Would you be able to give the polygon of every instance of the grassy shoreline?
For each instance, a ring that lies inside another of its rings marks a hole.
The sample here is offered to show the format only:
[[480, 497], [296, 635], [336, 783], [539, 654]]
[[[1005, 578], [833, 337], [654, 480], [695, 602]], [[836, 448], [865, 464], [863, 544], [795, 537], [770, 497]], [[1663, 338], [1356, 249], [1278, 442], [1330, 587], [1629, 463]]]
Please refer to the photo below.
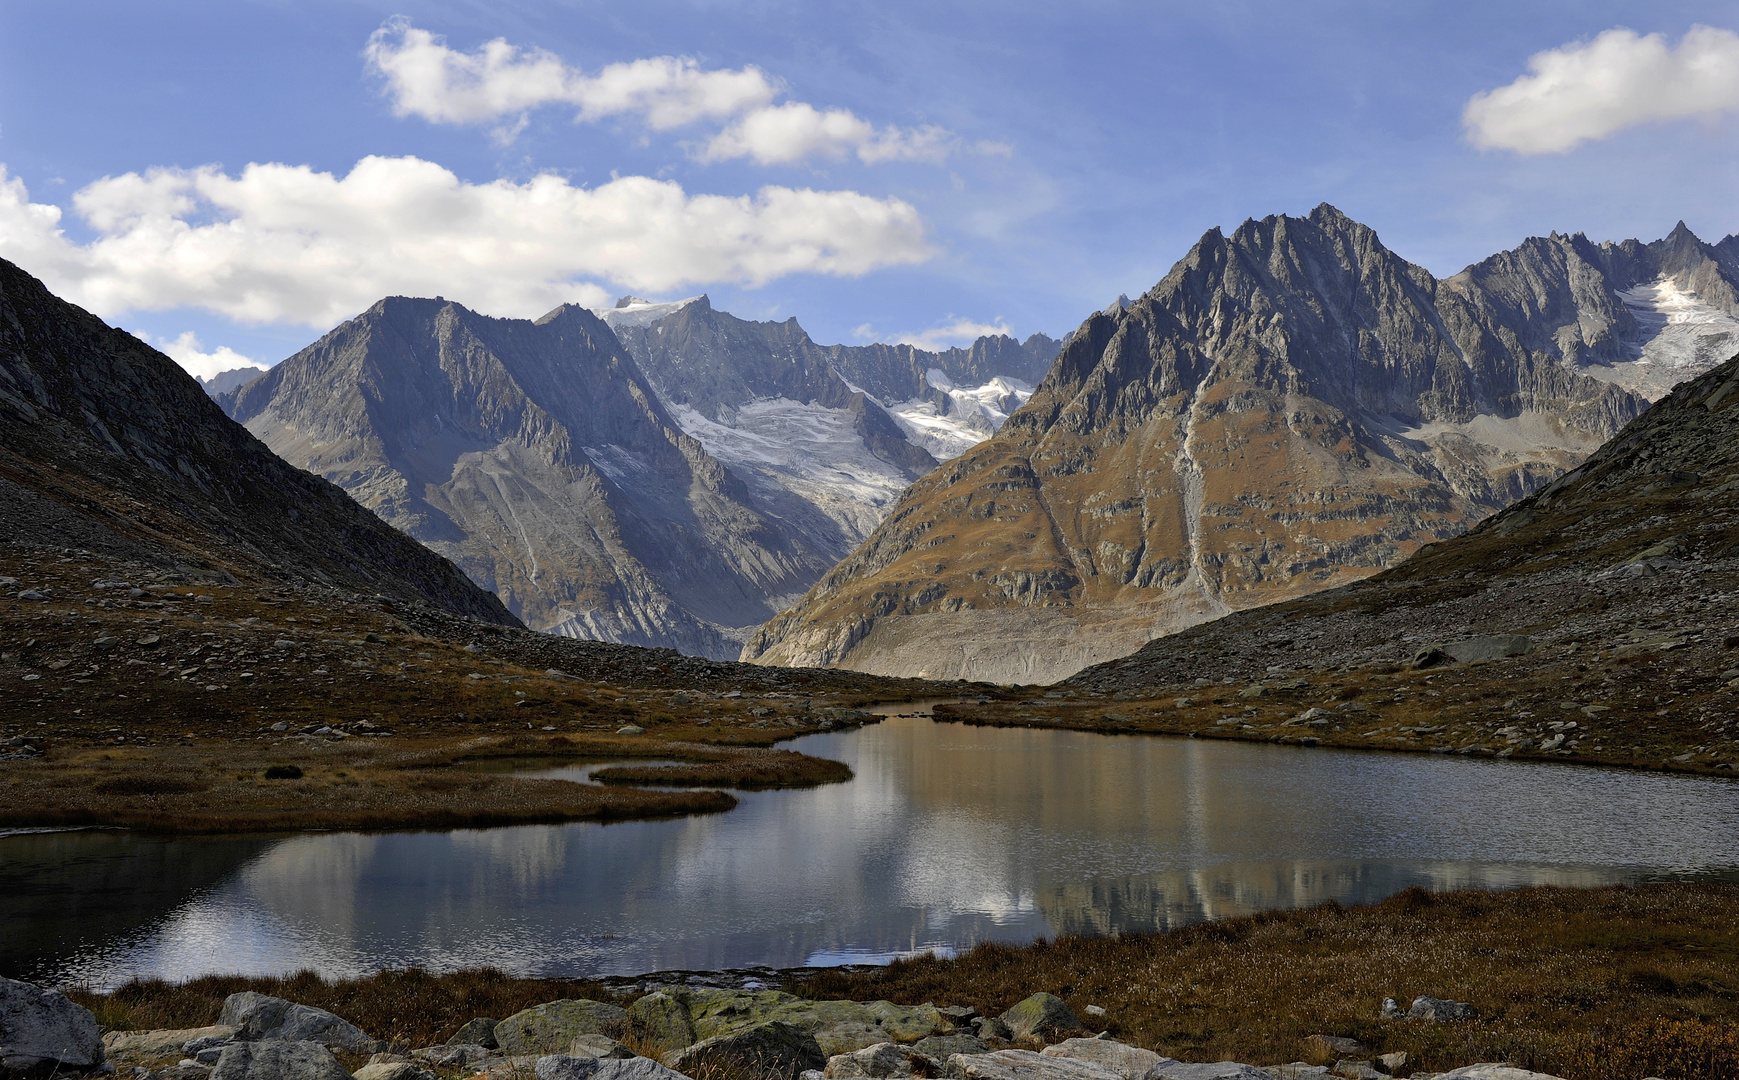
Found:
[[[812, 998], [969, 1005], [993, 1015], [1036, 990], [1057, 993], [1084, 1019], [1089, 1004], [1108, 1010], [1093, 1030], [1185, 1060], [1238, 1060], [1259, 1064], [1312, 1059], [1309, 1035], [1357, 1037], [1378, 1052], [1407, 1051], [1410, 1070], [1431, 1071], [1499, 1059], [1574, 1080], [1720, 1080], [1739, 1071], [1739, 886], [1673, 884], [1577, 889], [1554, 887], [1432, 894], [1415, 888], [1376, 904], [1349, 908], [1334, 904], [1230, 919], [1152, 935], [1063, 939], [1024, 946], [982, 945], [953, 959], [916, 958], [871, 971], [821, 969], [787, 982], [785, 990]], [[106, 994], [72, 992], [110, 1028], [193, 1027], [214, 1021], [225, 994], [252, 988], [329, 1009], [378, 1036], [416, 1047], [439, 1042], [476, 1015], [497, 1016], [561, 996], [626, 1000], [601, 982], [578, 979], [520, 979], [489, 970], [436, 975], [411, 970], [330, 983], [308, 973], [276, 979], [211, 976], [181, 984], [133, 983]], [[1447, 1024], [1382, 1021], [1377, 1013], [1385, 996], [1406, 1003], [1419, 993], [1471, 1002], [1480, 1019]]]

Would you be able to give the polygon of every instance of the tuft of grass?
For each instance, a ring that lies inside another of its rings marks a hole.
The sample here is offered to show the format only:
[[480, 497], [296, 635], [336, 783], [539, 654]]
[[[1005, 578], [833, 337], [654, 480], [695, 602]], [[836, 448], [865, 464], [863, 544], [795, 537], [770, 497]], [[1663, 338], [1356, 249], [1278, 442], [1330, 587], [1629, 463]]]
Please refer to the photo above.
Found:
[[691, 786], [726, 787], [744, 790], [811, 787], [851, 780], [854, 774], [845, 763], [809, 756], [794, 751], [760, 750], [742, 752], [708, 761], [682, 764], [614, 766], [592, 772], [592, 778], [601, 783], [619, 785]]
[[264, 778], [269, 780], [288, 779], [301, 779], [304, 775], [304, 771], [297, 765], [274, 765], [267, 768], [264, 772]]

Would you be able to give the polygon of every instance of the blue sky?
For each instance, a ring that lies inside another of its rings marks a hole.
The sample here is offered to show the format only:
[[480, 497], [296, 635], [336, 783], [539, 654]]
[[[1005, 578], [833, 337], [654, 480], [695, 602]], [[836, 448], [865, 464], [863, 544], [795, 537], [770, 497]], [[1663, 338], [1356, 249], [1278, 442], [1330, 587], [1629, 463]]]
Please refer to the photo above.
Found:
[[[657, 299], [709, 292], [718, 306], [755, 319], [796, 316], [818, 341], [965, 340], [986, 326], [1060, 335], [1120, 292], [1145, 291], [1209, 228], [1329, 202], [1376, 228], [1391, 249], [1441, 275], [1548, 230], [1656, 239], [1682, 218], [1708, 241], [1739, 230], [1739, 13], [1730, 3], [1462, 2], [1450, 3], [676, 3], [101, 3], [61, 0], [0, 10], [0, 252], [113, 322], [196, 357], [190, 342], [275, 363], [387, 290], [443, 294], [495, 315], [534, 315], [563, 298], [594, 304], [631, 291]], [[1494, 95], [1471, 127], [1463, 112], [1479, 94]], [[494, 69], [477, 50], [502, 40]]]

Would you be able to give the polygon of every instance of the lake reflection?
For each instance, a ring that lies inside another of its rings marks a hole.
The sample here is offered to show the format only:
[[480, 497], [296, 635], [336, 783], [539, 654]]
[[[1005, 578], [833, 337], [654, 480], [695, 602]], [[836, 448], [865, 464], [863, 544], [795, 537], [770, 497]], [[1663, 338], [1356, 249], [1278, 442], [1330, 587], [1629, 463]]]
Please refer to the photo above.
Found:
[[[961, 726], [900, 717], [860, 731], [807, 737], [786, 745], [851, 763], [856, 780], [811, 791], [746, 793], [732, 813], [658, 822], [537, 826], [435, 833], [316, 834], [269, 841], [149, 840], [104, 833], [57, 834], [56, 850], [114, 883], [150, 879], [156, 900], [87, 932], [41, 920], [0, 952], [0, 974], [107, 984], [138, 974], [180, 979], [207, 972], [279, 972], [308, 967], [336, 976], [415, 964], [436, 969], [487, 964], [520, 974], [636, 973], [650, 970], [855, 962], [1065, 933], [1129, 933], [1332, 899], [1358, 904], [1407, 888], [1511, 887], [1537, 883], [1588, 885], [1647, 878], [1724, 875], [1739, 868], [1739, 790], [1726, 781], [1520, 763], [1295, 749], [1258, 744]], [[40, 837], [0, 837], [0, 921], [15, 928], [14, 906], [44, 871]], [[213, 866], [234, 867], [213, 884]]]

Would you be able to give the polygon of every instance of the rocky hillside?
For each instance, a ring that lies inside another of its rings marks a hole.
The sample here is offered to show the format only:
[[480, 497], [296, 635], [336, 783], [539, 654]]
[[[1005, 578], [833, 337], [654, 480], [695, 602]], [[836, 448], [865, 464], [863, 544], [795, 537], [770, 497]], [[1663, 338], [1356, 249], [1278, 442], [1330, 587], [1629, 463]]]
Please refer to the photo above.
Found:
[[[1582, 241], [1542, 240], [1442, 282], [1386, 249], [1373, 231], [1324, 204], [1303, 220], [1282, 216], [1247, 222], [1228, 237], [1215, 228], [1145, 296], [1091, 316], [1072, 336], [1032, 398], [995, 436], [916, 483], [875, 533], [751, 643], [743, 658], [774, 664], [834, 664], [877, 673], [1045, 682], [1134, 650], [1150, 638], [1225, 614], [1344, 584], [1393, 565], [1427, 544], [1454, 536], [1576, 465], [1647, 406], [1646, 398], [1581, 372], [1598, 355], [1574, 350], [1572, 332], [1617, 347], [1640, 337], [1623, 326], [1614, 290], [1631, 277], [1593, 279], [1578, 266], [1535, 255], [1572, 250]], [[1606, 337], [1587, 313], [1601, 302], [1611, 316]]]
[[726, 657], [740, 649], [732, 630], [755, 625], [817, 578], [832, 559], [760, 503], [743, 483], [680, 429], [608, 327], [583, 307], [563, 306], [536, 321], [488, 318], [446, 301], [389, 297], [225, 399], [229, 412], [286, 459], [337, 483], [388, 522], [450, 558], [534, 628], [603, 641], [672, 647], [697, 655]]
[[355, 505], [339, 488], [290, 466], [222, 412], [194, 380], [165, 355], [49, 293], [39, 280], [0, 259], [0, 534], [15, 549], [77, 546], [198, 577], [234, 581], [231, 570], [273, 581], [388, 598], [506, 625], [517, 622], [495, 598], [471, 583], [454, 566]]

